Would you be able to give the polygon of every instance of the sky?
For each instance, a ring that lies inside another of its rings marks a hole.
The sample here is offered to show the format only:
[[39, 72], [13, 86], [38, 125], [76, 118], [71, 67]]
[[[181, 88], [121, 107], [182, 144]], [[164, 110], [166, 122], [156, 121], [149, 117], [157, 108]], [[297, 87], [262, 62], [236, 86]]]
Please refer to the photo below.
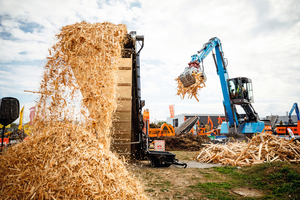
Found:
[[[42, 0], [0, 0], [0, 97], [14, 97], [19, 99], [21, 106], [25, 106], [24, 115], [24, 121], [29, 122], [29, 108], [33, 107], [39, 96], [23, 90], [38, 91], [48, 51], [57, 42], [55, 37], [63, 26], [83, 21], [91, 23], [108, 21], [117, 24], [124, 23], [129, 31], [136, 31], [138, 35], [144, 35], [145, 45], [140, 55], [141, 61], [141, 77], [142, 99], [146, 101], [145, 108], [150, 108], [150, 121], [163, 120], [170, 116], [169, 105], [175, 105], [175, 115], [186, 113], [213, 114], [224, 114], [221, 87], [212, 56], [208, 55], [204, 62], [205, 71], [207, 78], [206, 87], [199, 92], [199, 103], [194, 99], [182, 99], [176, 95], [176, 79], [191, 60], [191, 55], [195, 54], [211, 37], [217, 37], [221, 40], [224, 53], [228, 61], [228, 70], [229, 78], [240, 77], [247, 77], [252, 79], [254, 98], [253, 107], [261, 118], [270, 115], [285, 115], [291, 108], [294, 102], [300, 103], [300, 0], [229, 0], [225, 1], [213, 0], [208, 1], [200, 0], [107, 0]], [[239, 113], [243, 113], [242, 109], [238, 108]]]

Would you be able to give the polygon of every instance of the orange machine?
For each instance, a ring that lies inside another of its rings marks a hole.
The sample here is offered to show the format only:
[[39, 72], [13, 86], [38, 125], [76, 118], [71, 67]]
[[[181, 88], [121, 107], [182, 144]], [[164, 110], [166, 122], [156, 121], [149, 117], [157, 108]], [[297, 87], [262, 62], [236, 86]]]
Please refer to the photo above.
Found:
[[263, 131], [261, 131], [269, 134], [272, 134], [273, 133], [272, 130], [272, 126], [268, 125], [265, 124], [265, 127]]
[[[198, 135], [208, 135], [212, 132], [210, 130], [212, 130], [213, 128], [213, 123], [210, 117], [208, 116], [207, 124], [205, 125], [209, 125], [210, 122], [210, 129], [209, 131], [208, 129], [207, 131], [206, 127], [200, 127], [198, 133]], [[199, 126], [199, 121], [198, 124]]]
[[159, 128], [149, 128], [149, 137], [151, 138], [155, 138], [163, 136], [167, 137], [171, 136], [175, 136], [175, 131], [173, 126], [171, 125], [169, 125], [165, 123]]
[[150, 119], [149, 121], [150, 118], [149, 109], [144, 109], [143, 114], [143, 120], [144, 124], [143, 131], [145, 134], [147, 132], [146, 127], [148, 124], [148, 131], [149, 129], [150, 125], [149, 127]]
[[175, 130], [173, 126], [165, 123], [159, 128], [150, 128], [150, 123], [149, 119], [150, 115], [149, 109], [144, 109], [143, 114], [143, 120], [145, 125], [144, 128], [144, 132], [146, 132], [146, 123], [148, 120], [148, 124], [149, 136], [151, 138], [155, 138], [163, 136], [169, 137], [171, 136], [175, 136]]
[[210, 117], [208, 115], [208, 120], [207, 124], [211, 123], [210, 124], [210, 130], [214, 129], [213, 128], [213, 123]]
[[218, 119], [218, 125], [221, 125], [223, 121], [224, 119], [225, 121], [225, 118], [221, 118], [220, 116], [216, 119]]
[[300, 135], [300, 124], [298, 120], [298, 125], [277, 125], [277, 134], [282, 135], [289, 135], [288, 132], [287, 128], [290, 128], [294, 134], [295, 135]]
[[[219, 135], [219, 129], [214, 129], [213, 124], [213, 123], [210, 117], [208, 116], [207, 124], [205, 124], [209, 126], [210, 123], [210, 130], [208, 130], [204, 127], [200, 127], [198, 133], [198, 135], [211, 135], [213, 132], [215, 135]], [[222, 123], [222, 119], [220, 116], [218, 119], [218, 123]]]
[[[277, 125], [277, 134], [282, 135], [287, 135], [289, 134], [287, 129], [290, 128], [292, 131], [294, 135], [300, 135], [300, 114], [299, 110], [298, 105], [297, 103], [294, 103], [291, 110], [290, 111], [288, 116], [289, 118], [288, 125]], [[295, 110], [298, 121], [296, 126], [292, 120], [291, 116], [294, 110]]]

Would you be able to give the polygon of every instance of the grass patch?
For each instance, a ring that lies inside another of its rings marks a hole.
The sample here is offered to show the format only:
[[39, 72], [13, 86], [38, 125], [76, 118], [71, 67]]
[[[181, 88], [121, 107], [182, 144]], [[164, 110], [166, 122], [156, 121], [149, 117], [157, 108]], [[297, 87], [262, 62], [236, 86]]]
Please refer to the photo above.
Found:
[[[233, 167], [229, 166], [209, 168], [205, 169], [189, 168], [184, 169], [180, 168], [138, 168], [132, 171], [135, 176], [139, 178], [141, 182], [145, 185], [145, 192], [147, 192], [150, 198], [161, 199], [225, 199], [240, 199], [244, 200], [265, 199], [300, 199], [299, 193], [298, 191], [300, 187], [300, 164], [291, 164], [284, 162], [273, 162], [251, 166], [253, 167]], [[232, 192], [235, 188], [258, 189], [257, 194], [261, 192], [265, 193], [263, 197], [242, 197]], [[186, 153], [182, 153], [181, 156], [189, 155]]]
[[235, 167], [230, 167], [226, 166], [224, 167], [218, 167], [214, 168], [214, 170], [222, 174], [232, 174], [237, 172], [235, 171], [239, 168]]
[[225, 182], [219, 183], [215, 182], [201, 183], [200, 182], [195, 185], [190, 185], [189, 187], [193, 190], [199, 191], [200, 192], [204, 194], [201, 196], [206, 197], [212, 199], [234, 199], [234, 197], [230, 194], [228, 190], [232, 188], [232, 185], [229, 183]]
[[211, 174], [205, 169], [200, 169], [197, 171], [201, 174]]
[[155, 190], [151, 189], [147, 189], [144, 191], [149, 192], [155, 192]]
[[212, 174], [207, 174], [203, 176], [207, 178], [207, 179], [211, 179], [215, 176]]
[[248, 186], [259, 189], [265, 191], [270, 191], [266, 198], [277, 199], [300, 199], [300, 194], [299, 190], [300, 186], [300, 169], [299, 165], [292, 164], [283, 162], [268, 162], [263, 164], [257, 165], [250, 167], [246, 167], [238, 169], [237, 167], [225, 167], [215, 168], [214, 170], [222, 174], [229, 175], [233, 179], [229, 182], [236, 187]]

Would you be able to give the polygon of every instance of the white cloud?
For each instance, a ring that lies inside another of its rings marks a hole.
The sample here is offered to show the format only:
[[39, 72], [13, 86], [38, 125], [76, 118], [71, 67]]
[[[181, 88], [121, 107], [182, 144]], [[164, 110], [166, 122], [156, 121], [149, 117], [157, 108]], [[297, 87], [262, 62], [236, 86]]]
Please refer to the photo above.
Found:
[[[294, 102], [300, 102], [300, 91], [298, 75], [300, 71], [300, 49], [299, 45], [300, 33], [300, 16], [299, 12], [300, 4], [297, 0], [265, 1], [246, 1], [230, 0], [225, 3], [216, 0], [210, 1], [183, 0], [175, 1], [142, 0], [120, 1], [115, 0], [111, 1], [60, 1], [56, 0], [48, 1], [29, 0], [31, 1], [12, 0], [0, 2], [0, 32], [6, 32], [6, 37], [0, 38], [0, 62], [32, 62], [36, 60], [44, 60], [55, 41], [55, 36], [61, 27], [70, 24], [83, 21], [92, 22], [100, 22], [107, 21], [115, 23], [125, 23], [130, 31], [135, 31], [145, 37], [145, 46], [141, 53], [141, 65], [142, 99], [146, 99], [146, 105], [150, 110], [151, 120], [166, 118], [169, 114], [168, 105], [175, 104], [175, 113], [223, 113], [222, 96], [219, 78], [216, 73], [213, 60], [210, 55], [204, 61], [205, 71], [208, 78], [207, 85], [199, 94], [200, 101], [183, 99], [176, 95], [176, 85], [174, 79], [179, 75], [190, 60], [190, 56], [195, 53], [212, 37], [216, 36], [221, 39], [225, 56], [229, 62], [228, 69], [230, 77], [244, 76], [251, 78], [253, 82], [255, 103], [252, 105], [261, 116], [272, 114], [284, 115]], [[24, 64], [21, 68], [21, 64], [10, 66], [10, 76], [3, 69], [9, 66], [0, 65], [0, 77], [7, 77], [0, 82], [0, 95], [21, 93], [24, 88], [37, 89], [39, 78], [42, 74], [42, 64], [33, 66]], [[32, 72], [36, 78], [28, 78]], [[17, 79], [9, 78], [16, 75]], [[13, 82], [10, 88], [8, 82]], [[31, 31], [26, 31], [27, 27]]]

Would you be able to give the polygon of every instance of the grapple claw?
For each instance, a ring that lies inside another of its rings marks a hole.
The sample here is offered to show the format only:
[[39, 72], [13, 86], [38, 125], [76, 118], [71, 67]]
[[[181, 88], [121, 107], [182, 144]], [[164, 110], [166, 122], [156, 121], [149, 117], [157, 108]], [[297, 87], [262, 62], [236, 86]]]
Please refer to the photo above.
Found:
[[202, 70], [198, 61], [192, 61], [194, 62], [190, 62], [188, 67], [185, 68], [184, 72], [180, 74], [179, 78], [182, 83], [184, 87], [188, 87], [194, 84], [196, 81], [193, 75], [192, 76], [193, 72], [197, 74], [198, 73], [202, 73], [203, 79], [204, 77], [204, 83], [206, 80], [206, 76], [203, 70]]

